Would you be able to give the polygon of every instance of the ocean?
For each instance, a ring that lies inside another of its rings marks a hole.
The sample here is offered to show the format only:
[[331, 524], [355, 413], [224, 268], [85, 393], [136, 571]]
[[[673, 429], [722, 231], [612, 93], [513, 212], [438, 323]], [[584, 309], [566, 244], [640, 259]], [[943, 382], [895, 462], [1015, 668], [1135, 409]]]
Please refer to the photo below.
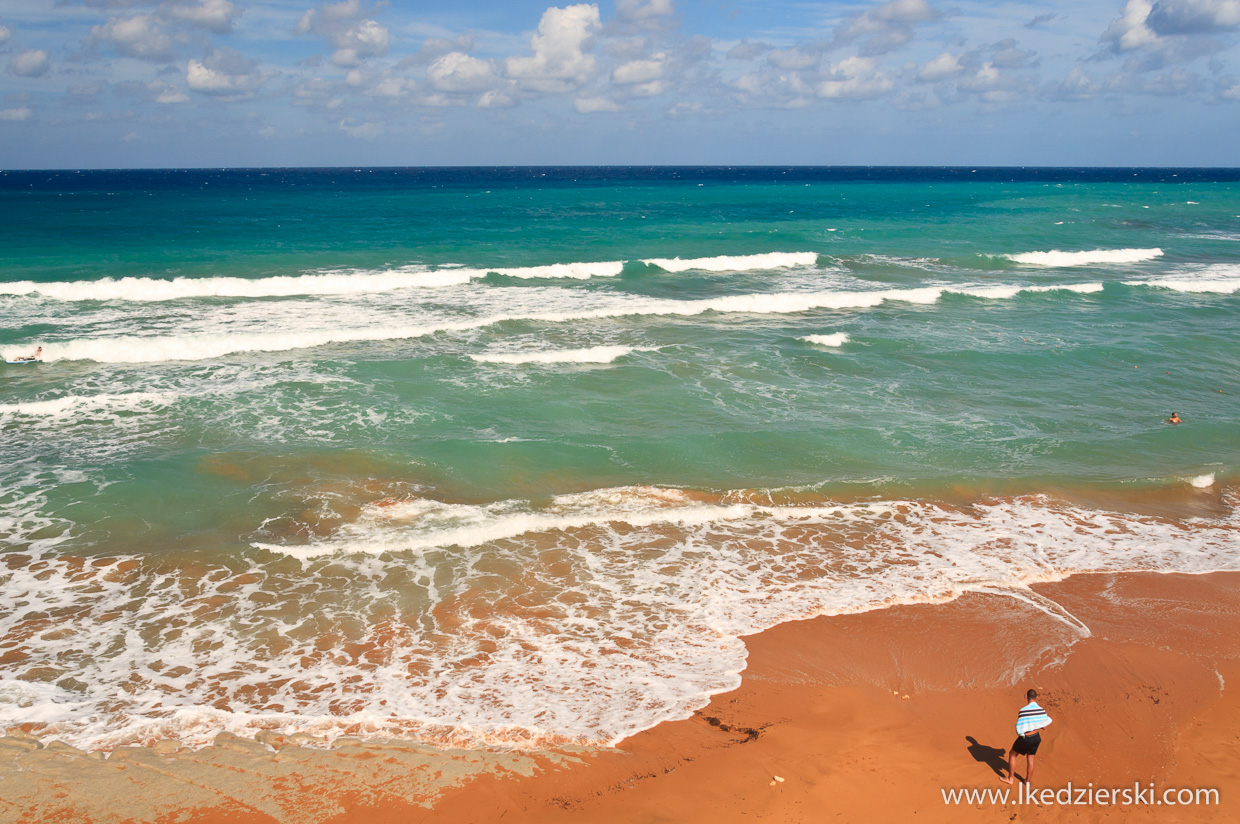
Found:
[[0, 724], [91, 750], [172, 738], [197, 747], [221, 732], [279, 731], [326, 743], [341, 735], [470, 747], [604, 746], [696, 708], [739, 683], [747, 635], [789, 620], [999, 591], [1041, 605], [1027, 585], [1091, 571], [1240, 570], [1240, 170], [1174, 169], [620, 168], [316, 169], [0, 172], [0, 352], [11, 358], [43, 349], [40, 363], [0, 366]]

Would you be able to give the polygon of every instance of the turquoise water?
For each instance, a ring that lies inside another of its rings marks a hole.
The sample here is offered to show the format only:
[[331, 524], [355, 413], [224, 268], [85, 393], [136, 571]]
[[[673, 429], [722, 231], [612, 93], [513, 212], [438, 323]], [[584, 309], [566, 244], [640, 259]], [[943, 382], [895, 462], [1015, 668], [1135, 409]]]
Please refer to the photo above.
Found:
[[1239, 559], [1230, 483], [1240, 462], [1240, 197], [1235, 174], [1206, 170], [1116, 170], [503, 169], [8, 173], [0, 177], [0, 351], [11, 358], [44, 347], [40, 364], [5, 367], [0, 380], [0, 585], [13, 609], [0, 623], [0, 724], [41, 723], [47, 735], [87, 746], [268, 728], [503, 744], [617, 740], [734, 684], [745, 655], [737, 637], [789, 618], [1013, 586], [1090, 569], [1234, 569]]

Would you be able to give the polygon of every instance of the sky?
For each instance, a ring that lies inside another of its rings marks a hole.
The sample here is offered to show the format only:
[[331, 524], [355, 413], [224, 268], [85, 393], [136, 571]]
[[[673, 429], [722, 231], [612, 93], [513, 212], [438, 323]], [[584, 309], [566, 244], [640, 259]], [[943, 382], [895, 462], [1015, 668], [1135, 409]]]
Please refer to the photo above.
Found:
[[670, 164], [1240, 166], [1240, 0], [891, 0], [887, 2], [776, 0], [609, 0], [555, 6], [533, 0], [345, 0], [316, 4], [294, 0], [0, 0], [0, 168]]

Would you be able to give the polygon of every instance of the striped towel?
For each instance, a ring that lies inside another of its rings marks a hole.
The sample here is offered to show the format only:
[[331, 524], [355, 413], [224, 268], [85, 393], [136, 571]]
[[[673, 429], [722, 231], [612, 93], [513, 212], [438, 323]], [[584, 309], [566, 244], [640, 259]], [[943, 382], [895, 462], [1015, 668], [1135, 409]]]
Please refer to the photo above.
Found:
[[1053, 721], [1036, 702], [1031, 702], [1020, 710], [1016, 724], [1016, 732], [1022, 736], [1039, 730], [1049, 725]]

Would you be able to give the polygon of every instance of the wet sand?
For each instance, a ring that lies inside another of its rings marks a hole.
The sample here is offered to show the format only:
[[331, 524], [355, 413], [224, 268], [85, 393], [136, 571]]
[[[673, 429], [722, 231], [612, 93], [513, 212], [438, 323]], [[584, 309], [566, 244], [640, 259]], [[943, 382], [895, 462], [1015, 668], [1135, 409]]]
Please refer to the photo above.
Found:
[[[16, 734], [0, 740], [0, 821], [102, 822], [367, 822], [635, 822], [1012, 821], [1240, 821], [1240, 572], [1199, 576], [1143, 574], [1085, 575], [1039, 586], [1023, 599], [1001, 594], [971, 594], [944, 605], [913, 605], [786, 624], [746, 639], [751, 655], [741, 688], [716, 697], [690, 719], [663, 724], [625, 740], [617, 749], [547, 753], [490, 753], [344, 741], [324, 751], [276, 735], [256, 742], [224, 737], [196, 753], [126, 747], [105, 759], [56, 744], [42, 748]], [[1218, 789], [1217, 802], [1207, 806], [1041, 806], [1015, 803], [945, 804], [942, 789], [1006, 787], [1000, 782], [1017, 712], [1030, 685], [1055, 721], [1045, 734], [1032, 784], [1037, 788], [1147, 788], [1152, 803], [1165, 789]]]

